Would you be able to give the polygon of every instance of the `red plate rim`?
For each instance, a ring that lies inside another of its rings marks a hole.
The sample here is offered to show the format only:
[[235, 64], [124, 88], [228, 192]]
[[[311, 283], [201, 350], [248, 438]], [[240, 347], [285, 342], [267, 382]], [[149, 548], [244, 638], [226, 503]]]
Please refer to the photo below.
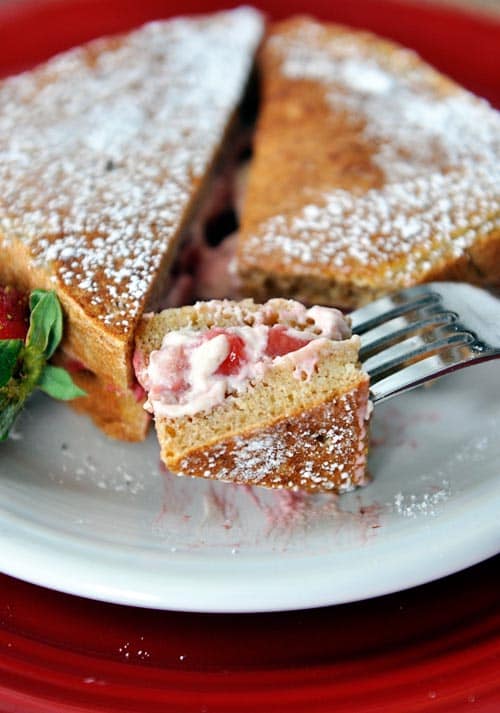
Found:
[[[411, 0], [337, 0], [334, 5], [328, 0], [257, 0], [253, 4], [268, 12], [269, 17], [278, 19], [297, 13], [305, 13], [371, 30], [418, 50], [426, 60], [500, 107], [500, 84], [498, 80], [498, 67], [500, 63], [500, 19], [425, 2], [417, 3]], [[134, 0], [71, 0], [24, 0], [20, 2], [8, 0], [0, 6], [0, 45], [2, 52], [0, 63], [0, 75], [17, 72], [47, 58], [51, 55], [99, 35], [124, 31], [147, 20], [182, 13], [187, 14], [235, 6], [243, 3], [212, 0], [185, 0], [180, 7], [167, 0], [148, 0], [138, 3]], [[462, 61], [466, 53], [467, 62]]]
[[[342, 713], [421, 713], [427, 711], [497, 713], [500, 709], [500, 614], [498, 608], [500, 557], [467, 571], [419, 588], [369, 601], [314, 611], [267, 615], [193, 615], [146, 611], [83, 600], [0, 576], [0, 710], [11, 713], [75, 713], [84, 711], [206, 713], [320, 711]], [[373, 30], [413, 47], [444, 71], [500, 106], [500, 22], [442, 7], [389, 0], [338, 0], [333, 7], [329, 0], [269, 0], [275, 17], [304, 11]], [[102, 33], [122, 31], [149, 18], [167, 16], [171, 3], [158, 0], [26, 0], [0, 5], [0, 73], [9, 74], [32, 65], [61, 50]], [[181, 10], [185, 13], [235, 4], [187, 0]]]

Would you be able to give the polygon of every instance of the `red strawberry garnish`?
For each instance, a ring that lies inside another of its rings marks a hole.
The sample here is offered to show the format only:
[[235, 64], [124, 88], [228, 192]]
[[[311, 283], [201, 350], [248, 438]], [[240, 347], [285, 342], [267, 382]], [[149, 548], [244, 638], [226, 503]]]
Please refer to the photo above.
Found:
[[266, 354], [273, 358], [278, 356], [282, 356], [299, 349], [306, 345], [311, 340], [298, 338], [287, 333], [287, 327], [280, 325], [276, 325], [271, 327], [268, 334], [268, 340], [266, 350]]
[[225, 336], [229, 343], [229, 351], [228, 355], [220, 365], [215, 373], [225, 376], [237, 374], [246, 360], [245, 347], [245, 343], [243, 339], [237, 335], [221, 328], [213, 328], [205, 334], [205, 339], [211, 339], [221, 334]]
[[5, 287], [0, 286], [0, 340], [15, 339], [25, 339], [28, 329], [28, 296], [12, 287], [9, 286]]
[[63, 329], [63, 316], [62, 309], [55, 292], [41, 289], [33, 290], [29, 296], [29, 329], [28, 325], [28, 296], [11, 287], [0, 287], [0, 441], [5, 441], [15, 420], [23, 408], [32, 391], [39, 389], [56, 399], [69, 400], [85, 395], [84, 391], [75, 385], [69, 373], [64, 368], [48, 363], [61, 341]]

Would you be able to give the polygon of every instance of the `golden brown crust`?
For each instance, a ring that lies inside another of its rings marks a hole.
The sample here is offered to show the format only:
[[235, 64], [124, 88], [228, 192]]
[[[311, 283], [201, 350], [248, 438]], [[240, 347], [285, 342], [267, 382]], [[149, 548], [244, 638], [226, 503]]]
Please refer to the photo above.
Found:
[[500, 114], [421, 61], [416, 54], [369, 34], [298, 17], [275, 25], [259, 56], [263, 81], [262, 98], [237, 256], [239, 272], [246, 291], [261, 300], [276, 295], [292, 296], [305, 301], [355, 307], [392, 290], [434, 279], [466, 279], [482, 284], [499, 284], [498, 245], [500, 226]]
[[[68, 353], [75, 355], [70, 359], [79, 363], [83, 370], [72, 371], [73, 380], [88, 394], [69, 403], [76, 411], [89, 415], [97, 426], [112, 438], [128, 441], [140, 441], [145, 438], [150, 420], [143, 407], [144, 398], [138, 399], [128, 385], [130, 366], [123, 356], [127, 351], [122, 341], [105, 332], [102, 323], [84, 314], [81, 307], [63, 289], [58, 295], [64, 310], [65, 322], [64, 347]], [[37, 288], [52, 288], [46, 271], [34, 267], [26, 257], [23, 243], [8, 243], [2, 250], [3, 259], [0, 263], [0, 284], [12, 284], [25, 291]], [[54, 362], [66, 366], [67, 358], [59, 351]]]
[[144, 409], [145, 396], [143, 390], [137, 385], [125, 389], [121, 389], [111, 382], [99, 377], [85, 368], [81, 362], [73, 357], [58, 350], [53, 360], [55, 364], [62, 366], [69, 371], [74, 382], [86, 392], [86, 396], [75, 399], [67, 403], [78, 412], [90, 416], [96, 426], [109, 436], [119, 440], [137, 442], [145, 439], [151, 419], [150, 415]]
[[[28, 290], [36, 287], [56, 290], [65, 315], [64, 351], [71, 354], [91, 372], [90, 395], [76, 406], [93, 414], [95, 421], [115, 437], [138, 438], [145, 434], [144, 415], [127, 395], [133, 385], [132, 352], [135, 329], [148, 302], [164, 291], [179, 239], [196, 211], [234, 116], [250, 72], [263, 27], [261, 16], [250, 8], [194, 18], [152, 23], [124, 36], [103, 38], [60, 55], [32, 71], [0, 82], [0, 281]], [[225, 74], [219, 97], [212, 77]], [[111, 404], [106, 396], [108, 388], [116, 390]]]
[[[255, 139], [254, 155], [250, 167], [249, 181], [242, 219], [244, 231], [249, 231], [270, 216], [300, 208], [315, 191], [325, 191], [334, 186], [350, 191], [363, 191], [383, 185], [383, 174], [371, 159], [375, 147], [362, 135], [363, 123], [360, 119], [354, 124], [344, 112], [333, 112], [327, 100], [324, 86], [319, 82], [285, 77], [281, 71], [282, 59], [272, 46], [273, 38], [291, 35], [309, 22], [306, 18], [296, 17], [273, 25], [258, 59], [262, 81], [262, 98]], [[331, 38], [344, 35], [344, 27], [328, 25], [328, 33]], [[384, 41], [364, 33], [359, 33], [359, 38], [385, 47]]]
[[0, 231], [0, 244], [3, 258], [0, 264], [0, 284], [11, 284], [24, 291], [30, 291], [37, 288], [55, 289], [63, 309], [65, 320], [63, 348], [77, 358], [91, 371], [97, 374], [110, 375], [109, 380], [124, 387], [131, 382], [133, 377], [130, 362], [131, 347], [123, 336], [112, 334], [101, 321], [85, 311], [85, 306], [75, 301], [73, 293], [64, 284], [51, 282], [51, 272], [34, 264], [30, 258], [27, 246], [21, 241], [2, 242], [2, 234]]
[[[251, 431], [246, 431], [208, 446], [193, 448], [189, 454], [170, 465], [175, 471], [193, 476], [214, 478], [223, 481], [276, 488], [297, 488], [312, 492], [342, 492], [366, 483], [366, 463], [368, 448], [368, 426], [365, 418], [369, 387], [367, 377], [361, 379], [356, 389]], [[160, 422], [159, 427], [160, 443], [162, 439]]]

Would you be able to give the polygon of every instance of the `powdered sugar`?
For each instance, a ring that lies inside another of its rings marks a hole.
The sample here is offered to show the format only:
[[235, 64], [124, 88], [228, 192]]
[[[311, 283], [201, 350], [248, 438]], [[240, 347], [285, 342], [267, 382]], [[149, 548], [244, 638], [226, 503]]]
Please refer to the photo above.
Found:
[[200, 183], [200, 178], [208, 169], [243, 90], [262, 31], [262, 19], [248, 7], [207, 17], [152, 23], [126, 37], [100, 40], [55, 58], [40, 69], [5, 81], [0, 88], [0, 226], [6, 239], [19, 236], [26, 243], [36, 266], [52, 265], [54, 281], [70, 286], [74, 296], [86, 304], [86, 309], [118, 332], [131, 333], [160, 264]]
[[[319, 197], [316, 215], [308, 206], [297, 215], [279, 216], [271, 219], [262, 226], [262, 234], [248, 242], [248, 250], [255, 249], [258, 242], [262, 255], [279, 251], [281, 259], [289, 265], [309, 263], [312, 271], [331, 265], [342, 272], [349, 273], [364, 266], [377, 267], [384, 272], [384, 278], [394, 280], [393, 285], [404, 286], [429, 269], [430, 262], [459, 256], [477, 237], [477, 225], [484, 232], [500, 227], [500, 200], [486, 198], [497, 193], [500, 180], [500, 172], [478, 167], [447, 174], [436, 173], [370, 191], [359, 197], [342, 190], [333, 191]], [[401, 257], [405, 269], [393, 273], [393, 265]]]
[[186, 475], [193, 474], [193, 463], [199, 475], [229, 482], [252, 485], [260, 484], [273, 488], [303, 489], [312, 492], [348, 492], [356, 486], [365, 484], [367, 422], [369, 417], [367, 381], [363, 393], [347, 392], [328, 403], [323, 404], [313, 418], [307, 412], [283, 418], [273, 424], [226, 439], [206, 448], [203, 454], [188, 455], [180, 464], [180, 473]]
[[429, 166], [440, 165], [445, 170], [462, 168], [464, 164], [482, 163], [495, 167], [500, 149], [500, 116], [484, 101], [442, 79], [429, 67], [419, 61], [411, 51], [397, 48], [389, 53], [375, 43], [363, 41], [359, 34], [347, 33], [329, 38], [321, 25], [310, 23], [301, 26], [300, 31], [288, 36], [274, 36], [272, 46], [282, 58], [282, 72], [292, 79], [310, 79], [323, 83], [333, 111], [346, 111], [350, 120], [364, 123], [363, 133], [375, 146], [374, 158], [383, 170], [386, 184], [428, 173]]
[[256, 483], [265, 478], [271, 475], [282, 467], [290, 453], [288, 453], [285, 445], [269, 433], [255, 438], [249, 439], [238, 437], [236, 441], [234, 468], [235, 472], [245, 474], [244, 478]]
[[242, 256], [250, 263], [268, 264], [269, 256], [285, 265], [290, 274], [314, 273], [350, 276], [363, 285], [367, 266], [378, 268], [380, 282], [391, 287], [403, 286], [421, 278], [435, 265], [462, 255], [476, 238], [500, 227], [500, 116], [488, 104], [450, 82], [418, 59], [412, 52], [387, 45], [369, 36], [342, 30], [332, 31], [312, 21], [302, 21], [289, 30], [272, 37], [268, 51], [278, 58], [284, 76], [292, 80], [312, 80], [324, 86], [324, 96], [334, 115], [341, 116], [370, 148], [370, 160], [380, 170], [381, 182], [363, 194], [334, 188], [330, 191], [310, 191], [310, 202], [299, 210], [270, 217], [242, 245]]
[[432, 491], [419, 494], [407, 494], [399, 492], [394, 496], [393, 507], [396, 512], [403, 517], [412, 518], [422, 516], [435, 517], [441, 510], [443, 505], [451, 497], [450, 485], [449, 481], [443, 480], [440, 488], [434, 488]]

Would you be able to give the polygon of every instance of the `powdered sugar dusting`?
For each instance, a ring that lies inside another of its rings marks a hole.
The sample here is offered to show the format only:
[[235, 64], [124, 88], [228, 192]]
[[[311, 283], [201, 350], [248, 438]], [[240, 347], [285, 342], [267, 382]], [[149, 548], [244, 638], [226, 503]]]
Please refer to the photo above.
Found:
[[61, 55], [37, 70], [7, 80], [0, 85], [0, 225], [6, 241], [13, 237], [25, 240], [36, 266], [52, 265], [54, 281], [71, 287], [72, 294], [115, 331], [130, 334], [163, 258], [223, 136], [227, 124], [242, 94], [262, 31], [262, 18], [249, 7], [205, 17], [152, 23], [123, 38], [103, 39]]
[[375, 146], [374, 159], [384, 172], [386, 184], [428, 174], [429, 166], [438, 164], [447, 170], [478, 162], [493, 166], [497, 163], [500, 146], [500, 117], [488, 104], [445, 80], [437, 81], [438, 75], [408, 50], [397, 48], [389, 54], [372, 43], [360, 41], [360, 34], [347, 33], [329, 38], [320, 24], [309, 23], [301, 25], [300, 32], [285, 36], [277, 35], [270, 42], [282, 59], [282, 72], [291, 79], [309, 79], [323, 83], [333, 111], [345, 111], [349, 120], [364, 123], [363, 133]]
[[244, 479], [257, 483], [276, 472], [285, 464], [287, 459], [290, 455], [287, 451], [286, 445], [272, 435], [268, 433], [261, 436], [249, 439], [239, 437], [236, 441], [234, 468], [235, 472], [245, 474]]
[[262, 226], [262, 235], [249, 243], [255, 250], [257, 239], [263, 254], [279, 251], [284, 262], [289, 264], [306, 263], [311, 270], [332, 266], [339, 271], [347, 273], [360, 272], [368, 266], [380, 269], [385, 280], [394, 280], [393, 285], [405, 286], [427, 271], [438, 261], [458, 257], [477, 237], [479, 228], [481, 232], [488, 232], [500, 227], [500, 216], [494, 214], [500, 210], [500, 200], [485, 201], [485, 195], [492, 195], [498, 190], [500, 172], [483, 169], [465, 169], [460, 173], [443, 175], [435, 173], [426, 177], [389, 185], [379, 190], [374, 189], [359, 198], [341, 189], [320, 197], [317, 206], [309, 206], [296, 216], [277, 216]]
[[[220, 459], [227, 453], [229, 443], [223, 442], [213, 447], [207, 460], [207, 466], [204, 475], [222, 480], [228, 480], [236, 482], [256, 484], [270, 476], [278, 469], [284, 465], [287, 459], [287, 450], [285, 444], [272, 434], [260, 434], [255, 437], [235, 437], [234, 442], [234, 461], [231, 469], [220, 466]], [[189, 460], [180, 465], [184, 473], [189, 476]]]
[[477, 237], [500, 228], [500, 115], [486, 103], [440, 76], [411, 52], [396, 48], [387, 53], [387, 47], [362, 34], [346, 32], [332, 33], [317, 23], [304, 21], [287, 33], [274, 35], [269, 48], [280, 60], [283, 74], [291, 80], [312, 80], [324, 85], [326, 100], [335, 114], [342, 114], [372, 149], [371, 161], [377, 165], [383, 177], [382, 184], [360, 195], [340, 189], [311, 194], [311, 201], [300, 210], [272, 217], [261, 225], [242, 247], [244, 257], [252, 263], [252, 254], [266, 261], [270, 255], [287, 265], [288, 272], [302, 274], [305, 264], [309, 273], [355, 276], [361, 285], [366, 279], [366, 267], [377, 268], [380, 282], [394, 286], [404, 286], [424, 277], [434, 266], [462, 255]]
[[348, 492], [356, 486], [365, 484], [367, 423], [369, 411], [367, 397], [367, 381], [364, 390], [347, 392], [337, 398], [317, 408], [313, 417], [307, 412], [288, 418], [284, 417], [272, 425], [226, 439], [206, 448], [203, 453], [195, 452], [180, 461], [180, 473], [186, 475], [196, 472], [206, 477], [229, 482], [251, 485], [258, 484], [277, 489], [286, 488], [295, 490]]
[[407, 494], [400, 492], [396, 493], [394, 497], [393, 506], [395, 512], [404, 517], [413, 518], [423, 515], [423, 516], [434, 517], [439, 513], [443, 505], [449, 498], [451, 494], [449, 481], [443, 480], [441, 488], [435, 488], [430, 492], [425, 492], [418, 495], [413, 493]]

